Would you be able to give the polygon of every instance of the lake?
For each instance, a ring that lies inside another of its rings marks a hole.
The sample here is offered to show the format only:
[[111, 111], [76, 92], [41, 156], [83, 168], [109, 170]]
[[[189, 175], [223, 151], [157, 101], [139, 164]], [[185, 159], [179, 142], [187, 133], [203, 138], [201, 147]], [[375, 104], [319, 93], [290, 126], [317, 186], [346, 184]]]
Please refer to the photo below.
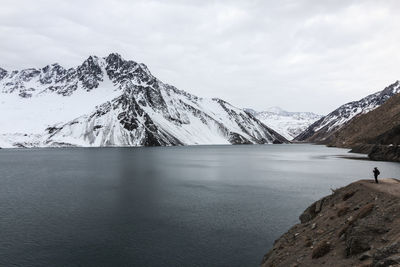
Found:
[[381, 170], [381, 176], [397, 178], [400, 173], [400, 164], [341, 158], [348, 150], [312, 145], [291, 145], [192, 146], [184, 147], [124, 148], [0, 149], [0, 266], [258, 266], [264, 254], [272, 247], [273, 241], [298, 221], [298, 217], [306, 207], [319, 198], [331, 193], [330, 188], [337, 188], [362, 178], [372, 178], [372, 168], [376, 166]]

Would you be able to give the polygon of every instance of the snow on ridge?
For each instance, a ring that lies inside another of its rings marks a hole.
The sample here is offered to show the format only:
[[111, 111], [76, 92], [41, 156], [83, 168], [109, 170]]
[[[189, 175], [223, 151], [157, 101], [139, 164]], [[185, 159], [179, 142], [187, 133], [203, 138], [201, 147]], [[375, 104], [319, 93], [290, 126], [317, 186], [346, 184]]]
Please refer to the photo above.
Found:
[[315, 128], [315, 132], [319, 130], [328, 125], [328, 131], [330, 131], [345, 124], [345, 123], [349, 121], [356, 116], [363, 113], [367, 113], [375, 109], [384, 103], [388, 99], [395, 94], [400, 93], [400, 84], [398, 80], [395, 83], [387, 87], [383, 90], [369, 95], [357, 101], [350, 102], [345, 104], [341, 106], [336, 110], [326, 116], [323, 121], [319, 126]]
[[0, 73], [3, 77], [0, 82], [0, 146], [6, 147], [31, 146], [143, 146], [166, 145], [217, 144], [278, 143], [287, 142], [284, 138], [241, 109], [237, 108], [222, 100], [201, 98], [164, 83], [154, 77], [144, 64], [122, 59], [119, 54], [111, 54], [103, 59], [92, 55], [76, 68], [65, 69], [57, 64], [49, 65], [44, 68]]
[[29, 81], [29, 84], [34, 87], [38, 93], [29, 97], [21, 97], [19, 94], [7, 93], [0, 94], [0, 126], [0, 133], [42, 133], [44, 129], [52, 125], [74, 119], [80, 115], [89, 113], [97, 106], [120, 95], [120, 89], [114, 85], [112, 81], [106, 76], [101, 84], [94, 90], [89, 92], [83, 88], [81, 83], [78, 83], [77, 88], [74, 93], [68, 96], [47, 92], [37, 81]]
[[316, 140], [312, 141], [323, 141], [328, 138], [331, 133], [337, 131], [344, 125], [356, 116], [358, 115], [367, 113], [377, 108], [387, 101], [389, 98], [398, 93], [400, 93], [400, 82], [396, 80], [396, 82], [388, 86], [384, 89], [375, 93], [369, 95], [357, 101], [353, 101], [345, 104], [341, 106], [327, 115], [322, 118], [311, 125], [295, 138], [297, 139], [295, 140], [302, 141], [306, 140], [312, 137], [317, 133], [320, 133]]
[[260, 112], [249, 109], [245, 109], [266, 125], [282, 135], [288, 140], [292, 140], [309, 126], [313, 123], [321, 118], [323, 116], [310, 112], [290, 112], [286, 111], [279, 107], [272, 107]]

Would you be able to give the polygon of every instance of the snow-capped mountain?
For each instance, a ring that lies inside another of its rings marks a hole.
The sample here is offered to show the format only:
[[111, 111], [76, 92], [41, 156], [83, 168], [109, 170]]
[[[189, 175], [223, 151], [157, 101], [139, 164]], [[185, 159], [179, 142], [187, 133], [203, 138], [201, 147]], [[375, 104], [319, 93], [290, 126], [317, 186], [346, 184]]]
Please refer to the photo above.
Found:
[[222, 100], [201, 98], [164, 83], [153, 76], [145, 65], [123, 59], [119, 54], [111, 54], [103, 59], [92, 55], [78, 67], [66, 69], [56, 63], [40, 69], [29, 69], [8, 72], [0, 68], [0, 146], [6, 147], [21, 146], [139, 146], [172, 145], [268, 143], [284, 143], [286, 139], [259, 121], [252, 115]]
[[312, 142], [325, 143], [330, 141], [332, 134], [338, 130], [353, 118], [358, 115], [367, 113], [377, 108], [386, 102], [392, 96], [400, 92], [400, 82], [398, 81], [390, 85], [383, 90], [367, 96], [358, 101], [350, 102], [341, 106], [337, 109], [322, 118], [311, 125], [303, 132], [294, 139], [297, 141], [308, 141]]
[[314, 122], [321, 118], [323, 116], [310, 112], [289, 112], [284, 110], [279, 107], [272, 107], [260, 112], [250, 109], [244, 109], [251, 113], [259, 120], [269, 127], [273, 129], [290, 141], [302, 132], [309, 126]]

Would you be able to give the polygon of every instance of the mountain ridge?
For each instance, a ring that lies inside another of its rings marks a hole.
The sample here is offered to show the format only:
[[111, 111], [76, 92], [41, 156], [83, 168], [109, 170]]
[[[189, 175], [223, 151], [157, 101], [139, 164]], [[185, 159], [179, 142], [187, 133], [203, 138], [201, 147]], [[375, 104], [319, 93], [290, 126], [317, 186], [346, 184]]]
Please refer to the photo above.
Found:
[[328, 145], [347, 148], [352, 148], [352, 152], [367, 153], [370, 159], [379, 160], [400, 161], [400, 94], [396, 94], [379, 107], [367, 113], [356, 116], [345, 125], [341, 129], [334, 133]]
[[385, 103], [390, 98], [400, 92], [400, 82], [396, 81], [382, 90], [367, 96], [357, 101], [349, 102], [341, 106], [312, 124], [304, 131], [294, 138], [295, 141], [306, 142], [312, 142], [326, 144], [330, 142], [334, 133], [357, 115], [367, 113], [375, 109]]
[[[259, 121], [252, 115], [218, 98], [209, 99], [198, 97], [159, 80], [153, 76], [145, 64], [123, 59], [119, 54], [113, 53], [105, 57], [89, 56], [79, 67], [67, 69], [56, 63], [39, 69], [30, 68], [19, 71], [0, 71], [0, 93], [4, 99], [0, 104], [0, 111], [8, 116], [0, 120], [0, 124], [5, 125], [0, 133], [4, 140], [14, 140], [10, 146], [143, 146], [211, 144], [249, 144], [282, 143], [288, 142], [285, 138]], [[34, 136], [34, 140], [29, 140], [30, 136]], [[41, 134], [39, 141], [36, 134]], [[23, 135], [16, 135], [22, 131]]]

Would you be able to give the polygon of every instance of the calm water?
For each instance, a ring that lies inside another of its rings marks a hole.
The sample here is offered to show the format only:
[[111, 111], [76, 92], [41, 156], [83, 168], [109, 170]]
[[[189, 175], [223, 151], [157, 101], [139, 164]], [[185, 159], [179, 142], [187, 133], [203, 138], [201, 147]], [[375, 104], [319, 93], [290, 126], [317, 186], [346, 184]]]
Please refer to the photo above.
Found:
[[331, 188], [335, 188], [361, 178], [371, 178], [371, 170], [375, 165], [380, 168], [383, 177], [398, 177], [400, 173], [400, 164], [343, 159], [336, 156], [346, 154], [347, 150], [308, 145], [256, 145], [252, 146], [217, 146], [146, 148], [62, 149], [0, 150], [0, 266], [257, 266], [276, 238], [297, 222], [299, 214], [312, 202], [329, 193]]

